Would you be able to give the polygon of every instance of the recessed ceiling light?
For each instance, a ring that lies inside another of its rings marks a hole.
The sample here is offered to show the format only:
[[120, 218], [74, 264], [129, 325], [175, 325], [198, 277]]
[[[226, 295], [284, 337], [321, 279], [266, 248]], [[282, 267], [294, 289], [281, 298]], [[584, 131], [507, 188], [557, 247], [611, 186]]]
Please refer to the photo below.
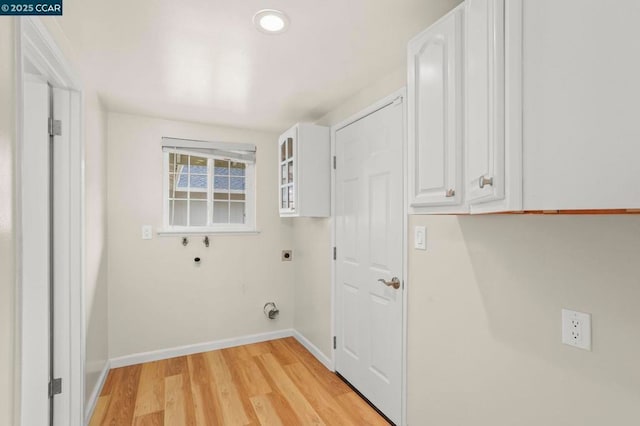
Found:
[[288, 29], [289, 23], [288, 17], [281, 11], [269, 9], [265, 9], [256, 13], [253, 18], [254, 25], [261, 31], [268, 34], [279, 34], [284, 32]]

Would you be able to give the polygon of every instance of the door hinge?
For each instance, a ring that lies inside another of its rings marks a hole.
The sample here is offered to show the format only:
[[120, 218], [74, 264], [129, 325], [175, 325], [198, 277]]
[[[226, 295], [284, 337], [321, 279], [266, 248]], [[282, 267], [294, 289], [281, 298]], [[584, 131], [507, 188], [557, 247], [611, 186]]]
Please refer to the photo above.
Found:
[[333, 250], [333, 260], [337, 260], [337, 249], [334, 245]]
[[333, 349], [335, 350], [337, 347], [337, 337], [335, 336], [333, 336]]
[[335, 171], [337, 166], [336, 165], [337, 159], [336, 161], [336, 156], [333, 156], [333, 168]]
[[56, 378], [49, 382], [49, 398], [51, 398], [54, 396], [62, 393], [62, 378]]
[[54, 119], [50, 117], [48, 123], [48, 127], [49, 135], [52, 136], [61, 136], [62, 134], [62, 124], [61, 120], [54, 120]]

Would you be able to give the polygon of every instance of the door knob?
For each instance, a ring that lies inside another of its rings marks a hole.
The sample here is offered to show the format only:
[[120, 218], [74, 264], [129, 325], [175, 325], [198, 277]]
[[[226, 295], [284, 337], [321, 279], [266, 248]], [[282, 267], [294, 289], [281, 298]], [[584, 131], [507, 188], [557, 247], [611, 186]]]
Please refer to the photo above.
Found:
[[395, 288], [393, 289], [398, 289], [400, 286], [400, 280], [396, 277], [394, 277], [390, 280], [392, 281], [387, 281], [381, 278], [377, 280], [387, 286]]
[[489, 177], [481, 176], [479, 179], [479, 186], [481, 189], [484, 188], [485, 185], [493, 185], [493, 177], [487, 178]]

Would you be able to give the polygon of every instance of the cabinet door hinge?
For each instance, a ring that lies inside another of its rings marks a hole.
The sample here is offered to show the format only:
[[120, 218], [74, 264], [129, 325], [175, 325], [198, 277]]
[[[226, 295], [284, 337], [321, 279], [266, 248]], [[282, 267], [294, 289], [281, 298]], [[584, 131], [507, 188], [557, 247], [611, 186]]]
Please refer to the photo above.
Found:
[[48, 127], [49, 135], [52, 136], [61, 136], [62, 134], [62, 124], [61, 120], [54, 120], [51, 116], [48, 120]]
[[337, 249], [334, 245], [333, 250], [333, 260], [337, 260]]
[[336, 162], [337, 164], [336, 156], [333, 156], [333, 168], [335, 171], [337, 167]]
[[56, 378], [49, 382], [48, 393], [50, 399], [54, 396], [62, 393], [62, 379], [60, 378]]
[[335, 350], [337, 347], [337, 337], [335, 336], [333, 336], [333, 349]]

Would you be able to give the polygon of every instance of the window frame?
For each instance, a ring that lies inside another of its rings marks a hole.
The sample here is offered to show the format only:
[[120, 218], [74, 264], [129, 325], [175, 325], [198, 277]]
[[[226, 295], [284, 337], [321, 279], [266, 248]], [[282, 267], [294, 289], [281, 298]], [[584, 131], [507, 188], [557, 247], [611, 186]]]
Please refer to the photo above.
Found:
[[[162, 154], [163, 164], [162, 183], [163, 226], [159, 234], [194, 234], [237, 233], [256, 233], [256, 200], [257, 196], [256, 187], [256, 163], [236, 158], [231, 158], [226, 156], [194, 152], [189, 150], [196, 144], [205, 149], [215, 149], [222, 144], [226, 150], [232, 149], [251, 152], [244, 147], [252, 145], [242, 144], [220, 143], [193, 141], [184, 141], [184, 147], [179, 143], [175, 143], [176, 139], [169, 139], [173, 143], [166, 143], [167, 138], [163, 138]], [[169, 182], [170, 154], [177, 152], [185, 155], [196, 156], [207, 159], [207, 226], [170, 226], [170, 193]], [[213, 212], [213, 194], [215, 190], [213, 181], [215, 160], [245, 163], [245, 223], [211, 223], [213, 216], [209, 217]], [[165, 148], [172, 148], [172, 150], [165, 150]]]

